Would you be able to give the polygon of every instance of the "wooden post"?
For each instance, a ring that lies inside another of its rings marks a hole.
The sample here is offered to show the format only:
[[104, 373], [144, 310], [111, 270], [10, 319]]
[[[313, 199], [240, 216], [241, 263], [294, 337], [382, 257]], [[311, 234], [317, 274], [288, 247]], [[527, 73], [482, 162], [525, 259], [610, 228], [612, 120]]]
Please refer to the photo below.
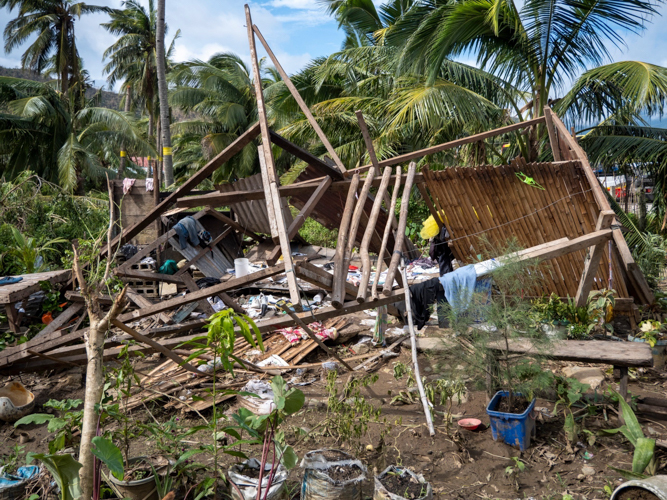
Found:
[[271, 145], [270, 135], [263, 94], [261, 74], [257, 57], [251, 16], [249, 7], [245, 4], [245, 9], [249, 44], [250, 50], [256, 101], [263, 146], [263, 154], [266, 164], [262, 169], [263, 174], [268, 182], [270, 196], [266, 199], [267, 207], [273, 206], [274, 217], [285, 264], [285, 270], [291, 301], [295, 308], [301, 311], [301, 301], [291, 256], [290, 241], [288, 237], [282, 212], [281, 199], [278, 189], [278, 185]]
[[[260, 165], [260, 169], [262, 178], [262, 184], [264, 191], [264, 196], [267, 207], [267, 214], [269, 221], [270, 229], [272, 238], [275, 243], [279, 244], [280, 240], [277, 226], [275, 210], [274, 204], [270, 202], [271, 196], [270, 181], [267, 172], [266, 153], [264, 149], [265, 145], [266, 144], [258, 145], [258, 157]], [[270, 144], [265, 146], [270, 150]]]
[[339, 231], [336, 249], [333, 261], [334, 265], [334, 274], [332, 292], [332, 305], [337, 308], [341, 308], [344, 302], [345, 294], [344, 288], [347, 277], [347, 268], [343, 268], [345, 251], [347, 240], [346, 240], [353, 212], [353, 209], [360, 178], [359, 174], [355, 174], [352, 178], [342, 216]]
[[[386, 251], [389, 235], [395, 219], [393, 209], [396, 203], [401, 182], [401, 168], [399, 165], [396, 169], [396, 176], [394, 189], [392, 195], [391, 200], [388, 204], [385, 197], [385, 204], [387, 204], [388, 210], [388, 217], [384, 232], [380, 251], [378, 255], [378, 260], [376, 268], [376, 273], [372, 288], [371, 297], [371, 301], [377, 301], [378, 299], [377, 287], [379, 283], [380, 276], [382, 269], [382, 264]], [[407, 285], [402, 282], [403, 287]], [[391, 256], [389, 256], [389, 261], [391, 260]]]
[[[316, 133], [341, 172], [344, 174], [346, 170], [337, 154], [319, 125], [316, 121], [308, 107], [301, 97], [298, 91], [274, 54], [266, 41], [257, 26], [252, 26], [248, 23], [249, 37], [252, 35], [252, 29], [255, 32], [285, 84]], [[249, 8], [246, 4], [246, 20], [251, 21]], [[251, 52], [255, 51], [253, 38]], [[266, 141], [267, 147], [270, 143]]]
[[[606, 241], [591, 247], [585, 261], [584, 268], [581, 279], [579, 283], [578, 289], [575, 300], [577, 307], [584, 307], [588, 300], [588, 296], [591, 289], [594, 278], [599, 268], [600, 261], [606, 245]], [[601, 211], [596, 224], [596, 232], [610, 227], [615, 217], [614, 211]]]
[[545, 105], [544, 109], [545, 123], [548, 133], [550, 143], [553, 155], [555, 161], [561, 161], [562, 157], [560, 150], [560, 147], [554, 126], [551, 107]]
[[[322, 197], [327, 191], [332, 182], [332, 178], [327, 176], [320, 184], [308, 200], [287, 230], [287, 235], [290, 241], [297, 235], [298, 231], [303, 225], [314, 209]], [[273, 266], [280, 256], [282, 249], [280, 245], [277, 245], [270, 253], [266, 260], [269, 266]]]
[[[416, 335], [412, 319], [411, 300], [409, 286], [404, 287], [405, 296], [406, 312], [410, 333], [413, 369], [416, 382], [419, 390], [420, 396], [424, 411], [426, 420], [430, 435], [434, 436], [435, 432], [430, 411], [429, 403], [425, 393], [420, 374], [417, 355]], [[401, 272], [404, 284], [408, 282], [403, 259], [402, 260]], [[415, 164], [413, 163], [409, 166], [414, 170]]]
[[[386, 296], [390, 294], [393, 286], [394, 276], [398, 267], [399, 261], [402, 255], [403, 242], [407, 221], [407, 216], [410, 194], [416, 170], [416, 163], [412, 161], [409, 165], [407, 178], [403, 192], [398, 227], [396, 233], [394, 250], [392, 254], [391, 262], [388, 269], [385, 283], [382, 292]], [[408, 286], [407, 281], [404, 281], [403, 285], [407, 290]]]
[[[364, 302], [368, 293], [368, 286], [370, 279], [371, 265], [368, 248], [371, 238], [374, 232], [382, 203], [384, 192], [385, 194], [391, 175], [391, 167], [386, 167], [383, 176], [382, 182], [377, 192], [361, 244], [360, 249], [360, 255], [362, 262], [362, 273], [357, 300], [360, 303]], [[378, 268], [382, 260], [383, 254], [378, 254]], [[390, 226], [390, 218], [388, 218]]]

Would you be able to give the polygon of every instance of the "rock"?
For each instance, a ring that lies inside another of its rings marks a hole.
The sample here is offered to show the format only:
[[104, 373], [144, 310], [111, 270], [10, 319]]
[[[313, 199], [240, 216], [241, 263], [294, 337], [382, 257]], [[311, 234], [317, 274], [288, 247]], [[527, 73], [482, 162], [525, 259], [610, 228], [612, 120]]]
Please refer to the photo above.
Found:
[[364, 343], [360, 343], [353, 346], [352, 349], [359, 355], [365, 354], [369, 352], [370, 352], [370, 343], [366, 342]]
[[574, 366], [567, 366], [562, 370], [564, 376], [568, 378], [573, 378], [582, 383], [590, 385], [591, 389], [599, 388], [605, 380], [604, 374], [599, 368]]
[[582, 472], [584, 476], [594, 476], [596, 472], [594, 467], [586, 465], [587, 466], [582, 467]]
[[80, 367], [76, 367], [63, 373], [59, 379], [57, 389], [77, 389], [82, 387], [83, 375], [83, 369]]
[[366, 446], [366, 450], [370, 452], [371, 452], [375, 449], [374, 448], [372, 444], [370, 444]]

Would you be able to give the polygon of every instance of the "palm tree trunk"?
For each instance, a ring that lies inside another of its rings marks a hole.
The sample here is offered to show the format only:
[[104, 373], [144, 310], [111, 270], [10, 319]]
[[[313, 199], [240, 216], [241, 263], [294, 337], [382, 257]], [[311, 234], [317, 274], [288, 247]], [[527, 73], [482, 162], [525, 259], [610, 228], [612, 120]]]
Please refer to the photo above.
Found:
[[[120, 156], [120, 163], [118, 171], [118, 179], [122, 179], [123, 177], [126, 161], [127, 152], [124, 144], [121, 149]], [[125, 113], [129, 113], [131, 105], [131, 89], [129, 84], [126, 89], [125, 103], [124, 108]]]
[[158, 10], [156, 40], [157, 62], [158, 88], [160, 106], [161, 130], [164, 164], [165, 176], [165, 186], [169, 186], [173, 184], [174, 180], [173, 175], [173, 167], [171, 145], [169, 113], [168, 95], [166, 77], [165, 36], [165, 6], [166, 0], [158, 0]]
[[[147, 140], [148, 144], [152, 140], [154, 131], [154, 119], [152, 105], [149, 110], [148, 134]], [[147, 169], [148, 169], [152, 168], [151, 167], [150, 155], [148, 158]]]

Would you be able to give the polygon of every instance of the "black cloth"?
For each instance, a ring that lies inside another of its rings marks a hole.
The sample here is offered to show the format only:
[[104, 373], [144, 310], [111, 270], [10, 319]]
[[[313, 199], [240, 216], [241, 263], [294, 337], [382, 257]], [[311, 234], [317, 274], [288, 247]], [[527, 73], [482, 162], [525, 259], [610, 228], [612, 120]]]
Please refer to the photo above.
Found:
[[[417, 329], [421, 330], [429, 320], [431, 312], [430, 309], [433, 304], [445, 301], [444, 290], [439, 278], [436, 277], [410, 286], [410, 291], [413, 323]], [[396, 307], [403, 318], [405, 318], [406, 310], [404, 301], [396, 305]]]
[[196, 280], [196, 283], [199, 288], [202, 289], [214, 286], [218, 284], [220, 284], [221, 281], [217, 278], [211, 277], [205, 277], [200, 279]]
[[431, 239], [429, 255], [434, 262], [437, 261], [439, 265], [440, 275], [441, 276], [454, 270], [452, 264], [454, 256], [447, 242], [450, 237], [446, 227], [443, 226], [438, 235]]

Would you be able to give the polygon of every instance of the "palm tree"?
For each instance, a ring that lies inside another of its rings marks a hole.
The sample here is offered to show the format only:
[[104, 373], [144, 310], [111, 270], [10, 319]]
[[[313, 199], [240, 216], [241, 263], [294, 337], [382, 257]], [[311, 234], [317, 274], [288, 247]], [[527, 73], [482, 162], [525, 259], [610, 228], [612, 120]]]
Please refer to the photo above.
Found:
[[[156, 53], [157, 41], [157, 12], [155, 8], [154, 0], [149, 0], [147, 10], [138, 0], [127, 0], [123, 2], [123, 9], [113, 10], [110, 14], [111, 20], [101, 25], [114, 35], [120, 37], [104, 53], [103, 58], [108, 61], [104, 69], [111, 87], [121, 80], [125, 94], [125, 108], [128, 112], [133, 102], [143, 107], [148, 117], [148, 135], [149, 141], [153, 137], [156, 123], [158, 86]], [[175, 41], [181, 33], [179, 29], [172, 41], [167, 55], [170, 56], [173, 51]]]
[[[571, 2], [567, 0], [527, 0], [520, 8], [511, 0], [457, 0], [452, 2], [433, 1], [416, 3], [403, 13], [391, 29], [383, 35], [388, 44], [399, 49], [398, 73], [418, 73], [426, 75], [428, 84], [433, 84], [442, 68], [450, 59], [469, 54], [476, 56], [478, 65], [486, 71], [508, 82], [523, 92], [521, 100], [511, 102], [512, 112], [519, 121], [540, 116], [548, 104], [559, 114], [580, 125], [607, 118], [613, 109], [622, 109], [632, 112], [620, 98], [620, 93], [600, 94], [600, 87], [586, 87], [578, 73], [597, 66], [599, 76], [616, 74], [621, 71], [630, 71], [629, 77], [647, 89], [653, 84], [644, 64], [611, 63], [609, 47], [622, 47], [624, 33], [639, 33], [657, 11], [654, 3], [643, 0], [624, 2]], [[528, 159], [535, 159], [540, 153], [540, 142], [546, 133], [542, 129], [541, 136], [532, 131]], [[568, 90], [568, 83], [574, 79], [576, 84]]]
[[166, 0], [158, 0], [158, 12], [156, 44], [157, 58], [157, 70], [160, 113], [163, 165], [164, 165], [165, 185], [169, 186], [173, 184], [174, 180], [172, 151], [171, 142], [168, 92], [166, 76], [167, 70], [165, 42], [166, 27], [165, 24], [165, 4]]
[[41, 177], [56, 183], [69, 190], [82, 189], [84, 179], [102, 179], [109, 166], [115, 164], [120, 143], [128, 145], [137, 153], [149, 154], [154, 150], [141, 138], [137, 127], [132, 117], [120, 111], [94, 106], [94, 98], [86, 102], [82, 109], [75, 109], [74, 104], [52, 88], [50, 84], [15, 78], [0, 77], [0, 110], [4, 110], [0, 115], [0, 156], [4, 157], [4, 169], [0, 174], [12, 180], [28, 166]]
[[68, 0], [0, 0], [0, 7], [7, 7], [11, 10], [18, 7], [18, 17], [9, 21], [4, 31], [5, 47], [7, 54], [34, 36], [37, 36], [21, 57], [22, 66], [41, 73], [49, 64], [56, 70], [59, 77], [61, 93], [66, 94], [71, 84], [79, 80], [80, 64], [75, 34], [75, 20], [83, 15], [98, 12], [110, 12], [109, 8]]
[[[257, 120], [257, 111], [251, 72], [240, 57], [229, 53], [221, 53], [213, 56], [207, 61], [195, 60], [177, 65], [169, 77], [174, 86], [170, 94], [170, 105], [186, 113], [188, 118], [173, 125], [176, 150], [174, 169], [178, 178], [186, 176], [193, 170], [198, 170], [206, 161], [220, 152]], [[259, 171], [256, 146], [251, 143], [214, 173], [213, 182], [227, 181], [251, 175]], [[267, 78], [262, 82], [265, 88], [276, 83], [275, 74], [273, 79]]]

